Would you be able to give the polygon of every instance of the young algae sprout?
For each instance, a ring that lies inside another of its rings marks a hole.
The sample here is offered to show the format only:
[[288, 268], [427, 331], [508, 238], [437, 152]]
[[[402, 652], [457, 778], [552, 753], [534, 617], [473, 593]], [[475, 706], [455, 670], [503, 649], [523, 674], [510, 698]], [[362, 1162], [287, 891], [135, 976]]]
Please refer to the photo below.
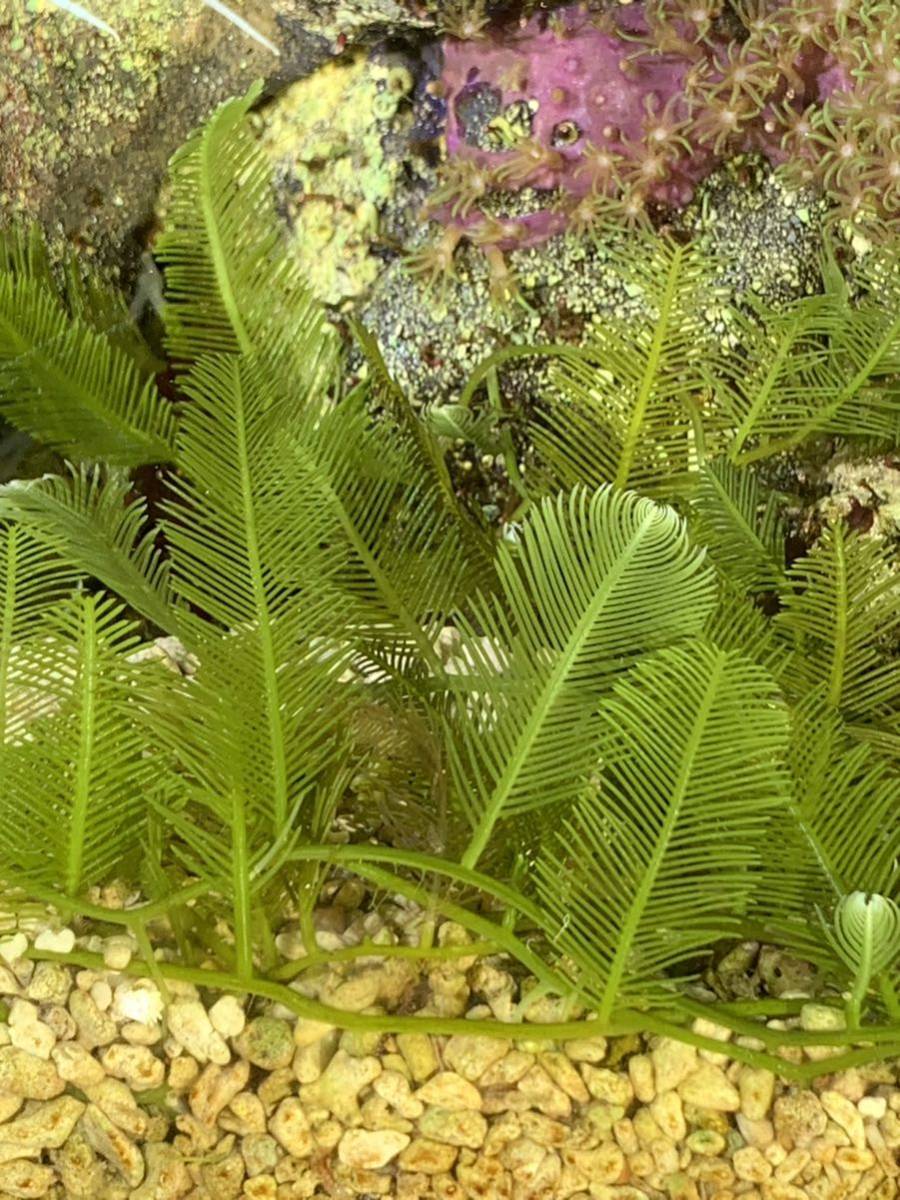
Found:
[[[247, 36], [256, 41], [275, 56], [279, 56], [279, 50], [274, 44], [244, 18], [220, 0], [200, 0], [204, 5], [220, 15]], [[120, 36], [115, 29], [76, 0], [47, 0], [52, 6], [68, 13], [77, 19], [91, 25], [112, 38], [118, 40]]]

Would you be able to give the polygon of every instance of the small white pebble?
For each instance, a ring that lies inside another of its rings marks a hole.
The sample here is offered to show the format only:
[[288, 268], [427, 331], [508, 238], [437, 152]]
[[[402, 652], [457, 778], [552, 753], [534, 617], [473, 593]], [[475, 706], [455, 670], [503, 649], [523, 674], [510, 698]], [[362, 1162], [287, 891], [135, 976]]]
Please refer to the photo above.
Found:
[[12, 963], [21, 958], [27, 950], [28, 946], [28, 940], [24, 934], [19, 932], [14, 935], [0, 941], [0, 958], [2, 958], [8, 963]]
[[166, 1014], [169, 1031], [193, 1057], [203, 1064], [210, 1061], [222, 1067], [231, 1061], [231, 1053], [225, 1041], [213, 1027], [208, 1014], [200, 1000], [188, 999], [177, 999], [169, 1006]]
[[103, 951], [103, 957], [106, 967], [114, 971], [123, 971], [129, 966], [133, 953], [133, 946], [129, 939], [124, 937], [113, 937], [106, 940]]
[[52, 1050], [56, 1043], [56, 1036], [50, 1028], [39, 1020], [35, 1006], [25, 1000], [15, 999], [10, 1007], [9, 1022], [10, 1042], [16, 1048], [45, 1060], [49, 1059]]
[[[693, 1023], [692, 1028], [695, 1033], [713, 1040], [723, 1042], [729, 1041], [733, 1033], [727, 1027], [721, 1026], [705, 1018], [697, 1017]], [[700, 1057], [715, 1065], [724, 1066], [730, 1062], [728, 1053], [720, 1053], [702, 1048], [699, 1052]]]
[[147, 979], [121, 981], [115, 991], [112, 1015], [118, 1020], [133, 1022], [143, 1025], [154, 1025], [161, 1021], [164, 1007], [162, 997], [156, 985]]
[[244, 1010], [233, 995], [223, 995], [212, 1006], [209, 1010], [209, 1017], [214, 1029], [224, 1038], [236, 1037], [243, 1031], [246, 1021]]
[[345, 944], [341, 935], [329, 930], [320, 930], [316, 932], [316, 941], [317, 949], [329, 952], [337, 951], [343, 949]]
[[37, 1007], [32, 1003], [24, 999], [16, 998], [11, 1003], [8, 1021], [10, 1028], [23, 1027], [33, 1024], [39, 1020]]
[[862, 1116], [876, 1120], [880, 1120], [885, 1115], [887, 1108], [887, 1099], [883, 1096], [873, 1096], [864, 1097], [858, 1101], [857, 1108]]
[[846, 1017], [843, 1011], [830, 1006], [814, 1003], [809, 1003], [802, 1006], [800, 1017], [801, 1028], [807, 1031], [839, 1031], [846, 1028]]
[[14, 998], [10, 1007], [8, 1023], [11, 1027], [19, 1026], [32, 1023], [38, 1019], [37, 1007], [29, 1001], [21, 998]]
[[371, 1131], [363, 1129], [350, 1129], [344, 1133], [338, 1146], [338, 1156], [340, 1161], [347, 1166], [365, 1170], [378, 1170], [408, 1146], [411, 1140], [408, 1134], [388, 1129]]
[[297, 1020], [294, 1010], [278, 1002], [274, 1002], [267, 1010], [267, 1015], [278, 1019], [287, 1021], [292, 1024]]
[[282, 957], [290, 961], [295, 961], [305, 956], [306, 952], [299, 932], [293, 931], [286, 931], [276, 935], [275, 942], [276, 948]]
[[719, 1041], [725, 1042], [731, 1039], [732, 1032], [729, 1028], [715, 1023], [705, 1018], [699, 1017], [694, 1020], [692, 1025], [692, 1029], [696, 1034]]
[[48, 1060], [56, 1043], [56, 1037], [50, 1028], [41, 1022], [36, 1021], [32, 1024], [10, 1028], [10, 1042], [12, 1046], [30, 1055], [44, 1060]]
[[73, 950], [75, 943], [75, 932], [67, 927], [56, 931], [48, 929], [41, 931], [37, 936], [34, 943], [35, 949], [65, 954]]
[[764, 1156], [767, 1161], [771, 1163], [773, 1167], [778, 1167], [788, 1156], [787, 1150], [778, 1142], [773, 1142], [764, 1149]]
[[99, 1010], [103, 1012], [108, 1010], [112, 1001], [112, 990], [110, 986], [106, 981], [101, 979], [93, 984], [90, 990], [91, 997]]
[[154, 1046], [161, 1040], [162, 1035], [160, 1025], [156, 1023], [146, 1023], [127, 1021], [121, 1025], [120, 1033], [123, 1040], [131, 1045]]
[[863, 1150], [866, 1144], [863, 1120], [856, 1106], [845, 1097], [835, 1090], [824, 1090], [819, 1097], [820, 1103], [830, 1118], [847, 1133], [853, 1146], [859, 1150]]

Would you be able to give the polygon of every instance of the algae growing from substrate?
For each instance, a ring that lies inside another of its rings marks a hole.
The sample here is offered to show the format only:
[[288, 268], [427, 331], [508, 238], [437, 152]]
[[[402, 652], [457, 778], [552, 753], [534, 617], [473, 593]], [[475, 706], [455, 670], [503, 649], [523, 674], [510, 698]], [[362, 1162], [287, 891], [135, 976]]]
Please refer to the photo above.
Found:
[[[356, 1013], [290, 988], [276, 939], [288, 919], [307, 949], [317, 944], [313, 916], [324, 887], [347, 877], [460, 924], [485, 956], [504, 955], [522, 981], [523, 1007], [545, 999], [553, 1019], [528, 1024], [535, 1040], [650, 1031], [714, 1050], [717, 1043], [692, 1026], [699, 1014], [757, 1043], [734, 1045], [735, 1057], [802, 1082], [826, 1069], [801, 1051], [811, 1037], [839, 1048], [827, 1070], [899, 1051], [896, 766], [898, 581], [895, 543], [810, 512], [790, 473], [829, 442], [888, 452], [897, 445], [897, 237], [891, 230], [851, 256], [833, 240], [816, 290], [811, 246], [802, 238], [787, 278], [770, 255], [723, 264], [709, 212], [720, 207], [714, 179], [693, 236], [640, 223], [626, 237], [613, 209], [592, 238], [509, 248], [503, 265], [462, 234], [452, 257], [462, 291], [428, 294], [418, 257], [394, 265], [397, 300], [452, 326], [454, 295], [467, 294], [501, 341], [437, 399], [404, 387], [404, 327], [379, 338], [376, 257], [366, 239], [380, 204], [389, 210], [399, 179], [379, 128], [361, 152], [347, 128], [307, 118], [310, 90], [299, 84], [288, 102], [306, 131], [291, 165], [306, 192], [324, 178], [332, 190], [294, 214], [272, 197], [266, 130], [250, 115], [258, 93], [228, 104], [176, 154], [157, 258], [165, 273], [165, 386], [120, 297], [74, 271], [62, 282], [33, 236], [6, 235], [0, 260], [3, 412], [75, 466], [0, 490], [5, 607], [0, 654], [4, 828], [0, 870], [16, 901], [51, 903], [64, 916], [122, 925], [138, 947], [131, 968], [167, 980], [245, 992], [359, 1033], [471, 1030], [461, 1016]], [[800, 1006], [757, 989], [735, 1008], [709, 964], [715, 947], [738, 940], [770, 943], [817, 966], [833, 1034], [769, 1026], [772, 1011], [793, 1018]], [[283, 218], [315, 222], [325, 213], [328, 243], [354, 252], [319, 269], [318, 285], [343, 302], [376, 284], [348, 352], [283, 241]], [[393, 133], [415, 88], [405, 63], [353, 55], [324, 69], [330, 98], [362, 94]], [[579, 296], [600, 311], [570, 311], [573, 326], [534, 346], [536, 302]], [[461, 445], [506, 470], [484, 502], [460, 485]], [[511, 440], [503, 390], [518, 363], [533, 363], [523, 385], [535, 390]], [[378, 957], [453, 958], [452, 947], [429, 944], [426, 925], [419, 945], [372, 945]], [[101, 886], [118, 873], [139, 896], [131, 908], [106, 908]], [[510, 260], [517, 262], [516, 294], [496, 294]], [[509, 1038], [511, 1022], [484, 1019], [480, 1033]], [[140, 492], [145, 470], [163, 479], [162, 497]], [[555, 295], [540, 274], [558, 248]], [[453, 361], [454, 341], [439, 344], [434, 358]], [[544, 208], [523, 193], [523, 220]]]

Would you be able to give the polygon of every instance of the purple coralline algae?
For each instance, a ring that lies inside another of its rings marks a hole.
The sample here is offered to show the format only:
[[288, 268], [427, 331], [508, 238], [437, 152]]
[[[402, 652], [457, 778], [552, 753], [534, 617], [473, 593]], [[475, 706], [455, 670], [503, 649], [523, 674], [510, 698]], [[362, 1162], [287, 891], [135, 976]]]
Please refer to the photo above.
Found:
[[[777, 26], [719, 33], [721, 5], [699, 1], [675, 6], [683, 15], [659, 17], [657, 9], [638, 2], [600, 15], [578, 5], [536, 15], [515, 27], [493, 30], [477, 40], [445, 39], [441, 77], [434, 88], [446, 106], [445, 163], [425, 211], [446, 229], [439, 243], [411, 255], [410, 267], [434, 278], [452, 270], [453, 251], [463, 237], [483, 247], [497, 277], [503, 280], [503, 251], [536, 245], [567, 229], [585, 231], [608, 215], [640, 222], [649, 212], [684, 207], [698, 185], [724, 158], [756, 151], [776, 166], [816, 148], [818, 114], [850, 94], [853, 82], [847, 67], [821, 41], [784, 38], [785, 53], [776, 51]], [[527, 193], [531, 202], [514, 204], [498, 214], [499, 193]]]

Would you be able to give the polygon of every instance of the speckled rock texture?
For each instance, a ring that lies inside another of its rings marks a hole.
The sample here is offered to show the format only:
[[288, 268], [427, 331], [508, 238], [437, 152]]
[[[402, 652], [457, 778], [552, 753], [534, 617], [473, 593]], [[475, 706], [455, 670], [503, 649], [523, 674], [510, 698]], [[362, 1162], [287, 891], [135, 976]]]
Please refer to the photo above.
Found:
[[73, 245], [115, 274], [130, 277], [153, 220], [154, 206], [169, 156], [218, 105], [262, 76], [271, 95], [357, 43], [367, 43], [401, 31], [434, 27], [434, 14], [411, 3], [380, 0], [308, 3], [304, 0], [252, 0], [231, 6], [279, 52], [275, 53], [197, 0], [92, 0], [84, 6], [110, 27], [115, 36], [60, 11], [44, 0], [1, 0], [0, 11], [0, 226], [16, 220], [40, 222], [52, 239]]
[[259, 143], [271, 161], [279, 211], [286, 224], [288, 252], [295, 256], [318, 298], [339, 309], [359, 300], [375, 287], [384, 268], [384, 217], [389, 207], [416, 205], [407, 190], [409, 138], [414, 120], [410, 99], [416, 80], [414, 56], [401, 50], [381, 47], [371, 51], [358, 49], [324, 65], [308, 78], [292, 84], [256, 117]]
[[[122, 966], [83, 969], [41, 959], [39, 946], [74, 931], [42, 928], [39, 919], [0, 943], [0, 1196], [78, 1200], [292, 1200], [389, 1197], [398, 1200], [895, 1200], [900, 1180], [900, 1092], [896, 1060], [828, 1074], [826, 1060], [840, 1048], [810, 1045], [790, 1053], [823, 1063], [823, 1074], [801, 1087], [735, 1057], [753, 1042], [700, 1017], [692, 1028], [720, 1049], [699, 1049], [668, 1037], [588, 1037], [555, 1043], [530, 1036], [528, 1021], [553, 1019], [554, 1001], [539, 1000], [518, 1010], [522, 987], [500, 955], [484, 961], [462, 956], [418, 970], [409, 959], [364, 958], [302, 971], [295, 929], [286, 926], [276, 938], [302, 994], [362, 1008], [422, 1015], [442, 1003], [447, 1014], [469, 1018], [472, 1032], [441, 1036], [347, 1031], [296, 1015], [279, 1004], [169, 980], [167, 1001], [151, 979], [127, 974], [122, 937], [79, 936], [77, 946]], [[322, 949], [414, 939], [423, 915], [413, 906], [361, 913], [334, 905], [316, 915]], [[815, 986], [792, 1022], [808, 1033], [838, 1028], [842, 1010], [815, 999]], [[481, 1016], [516, 1022], [507, 1040], [478, 1035]], [[459, 926], [440, 924], [437, 945], [463, 945], [468, 937]], [[22, 1027], [36, 1036], [29, 1047], [15, 1044]], [[798, 979], [783, 955], [784, 978]]]

